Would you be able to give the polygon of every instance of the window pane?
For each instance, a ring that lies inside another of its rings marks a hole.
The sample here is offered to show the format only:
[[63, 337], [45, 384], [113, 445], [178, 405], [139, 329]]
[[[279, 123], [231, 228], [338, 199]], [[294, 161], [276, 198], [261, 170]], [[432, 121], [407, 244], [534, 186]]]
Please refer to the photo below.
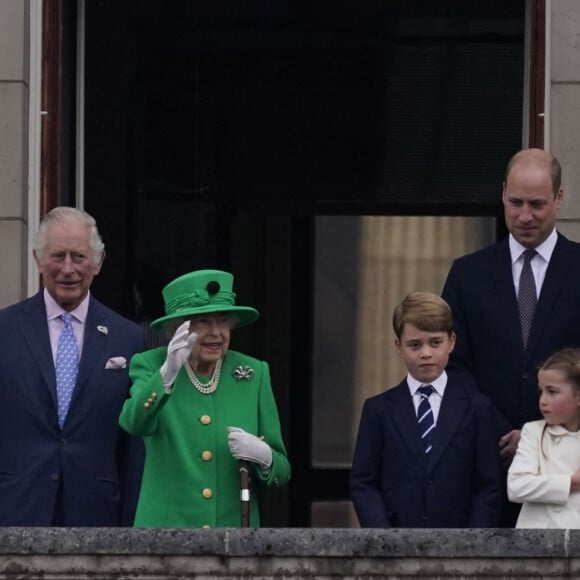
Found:
[[440, 292], [453, 259], [492, 243], [495, 238], [495, 219], [491, 217], [472, 217], [326, 216], [317, 218], [316, 225], [313, 399], [312, 426], [313, 442], [312, 455], [314, 467], [350, 467], [361, 409], [365, 399], [399, 383], [407, 373], [394, 350], [391, 318], [394, 307], [410, 291]]

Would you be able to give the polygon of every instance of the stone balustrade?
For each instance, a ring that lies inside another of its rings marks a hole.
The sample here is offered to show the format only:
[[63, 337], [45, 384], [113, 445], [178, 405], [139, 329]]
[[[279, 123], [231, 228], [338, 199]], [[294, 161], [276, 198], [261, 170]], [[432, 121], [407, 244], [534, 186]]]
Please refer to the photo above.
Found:
[[396, 579], [419, 578], [428, 579], [461, 578], [502, 579], [507, 578], [542, 579], [580, 578], [580, 530], [516, 530], [494, 529], [475, 530], [343, 529], [301, 529], [297, 528], [255, 529], [222, 529], [204, 530], [97, 528], [0, 528], [0, 579], [87, 580], [121, 579], [130, 580], [164, 580], [240, 578], [268, 579], [272, 578], [353, 579]]

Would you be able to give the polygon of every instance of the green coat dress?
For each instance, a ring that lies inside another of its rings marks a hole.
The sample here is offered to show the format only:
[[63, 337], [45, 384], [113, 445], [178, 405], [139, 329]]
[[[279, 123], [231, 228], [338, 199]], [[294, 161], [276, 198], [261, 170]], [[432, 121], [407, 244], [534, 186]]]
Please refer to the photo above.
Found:
[[[277, 486], [288, 482], [291, 471], [281, 433], [278, 413], [270, 382], [269, 368], [267, 363], [231, 350], [225, 354], [217, 391], [208, 395], [201, 394], [192, 384], [183, 368], [179, 372], [172, 392], [168, 395], [164, 391], [159, 370], [165, 359], [167, 350], [163, 347], [135, 355], [130, 364], [131, 389], [120, 416], [120, 425], [130, 433], [144, 436], [146, 451], [145, 466], [134, 525], [138, 527], [240, 527], [240, 482], [238, 461], [230, 454], [227, 438], [229, 426], [238, 427], [263, 438], [272, 448], [273, 459], [271, 470], [265, 474], [252, 462], [251, 481], [254, 490], [256, 485]], [[251, 493], [250, 526], [259, 527], [259, 512], [255, 493]], [[246, 378], [233, 376], [245, 367], [253, 369], [253, 376]]]

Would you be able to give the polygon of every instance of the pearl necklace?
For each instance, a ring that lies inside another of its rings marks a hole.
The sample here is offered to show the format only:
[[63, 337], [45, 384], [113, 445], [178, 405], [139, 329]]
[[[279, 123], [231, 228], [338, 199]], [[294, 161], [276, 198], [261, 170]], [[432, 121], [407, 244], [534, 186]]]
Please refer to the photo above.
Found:
[[188, 361], [185, 361], [184, 366], [187, 374], [194, 387], [201, 393], [205, 395], [213, 393], [217, 388], [219, 381], [222, 362], [221, 357], [216, 363], [213, 374], [208, 383], [204, 384], [198, 379]]

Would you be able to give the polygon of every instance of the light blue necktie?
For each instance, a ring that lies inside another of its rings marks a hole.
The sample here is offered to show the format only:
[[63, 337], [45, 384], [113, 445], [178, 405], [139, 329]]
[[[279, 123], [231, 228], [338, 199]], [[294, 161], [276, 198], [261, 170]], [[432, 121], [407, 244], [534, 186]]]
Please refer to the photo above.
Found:
[[429, 402], [429, 396], [434, 392], [434, 388], [430, 385], [425, 385], [418, 388], [421, 398], [417, 415], [421, 439], [423, 440], [425, 452], [427, 455], [431, 450], [435, 427], [433, 411]]
[[66, 417], [75, 385], [78, 372], [79, 355], [77, 342], [72, 325], [73, 315], [67, 312], [60, 316], [64, 323], [64, 327], [59, 337], [56, 360], [56, 377], [59, 425], [62, 428]]

